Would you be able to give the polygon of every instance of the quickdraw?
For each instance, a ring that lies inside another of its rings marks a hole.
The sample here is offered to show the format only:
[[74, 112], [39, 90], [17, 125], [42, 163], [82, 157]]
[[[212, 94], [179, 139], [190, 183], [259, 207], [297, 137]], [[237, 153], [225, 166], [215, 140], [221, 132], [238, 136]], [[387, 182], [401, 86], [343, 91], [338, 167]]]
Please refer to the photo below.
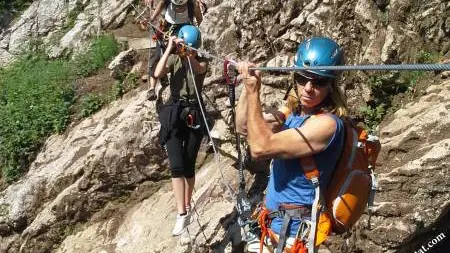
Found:
[[235, 93], [235, 89], [237, 82], [237, 78], [236, 63], [231, 60], [224, 60], [224, 77], [228, 86], [229, 99], [230, 103], [231, 111], [231, 118], [233, 129], [235, 134], [236, 144], [237, 157], [239, 170], [239, 189], [237, 197], [237, 202], [236, 206], [238, 213], [238, 222], [241, 227], [246, 226], [250, 217], [251, 211], [251, 203], [247, 197], [247, 194], [245, 190], [246, 185], [244, 175], [244, 165], [242, 157], [240, 136], [236, 130], [236, 125], [235, 118], [236, 120], [235, 103], [236, 98]]
[[237, 82], [237, 77], [236, 62], [231, 60], [225, 60], [223, 63], [223, 71], [225, 80], [227, 84], [231, 85], [236, 86]]

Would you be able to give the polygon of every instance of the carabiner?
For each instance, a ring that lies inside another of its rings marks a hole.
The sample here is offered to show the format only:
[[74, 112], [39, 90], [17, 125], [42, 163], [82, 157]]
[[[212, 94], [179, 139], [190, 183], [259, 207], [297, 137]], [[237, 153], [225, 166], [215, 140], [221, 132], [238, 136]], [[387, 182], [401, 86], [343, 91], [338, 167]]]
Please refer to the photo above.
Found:
[[227, 83], [227, 84], [231, 85], [236, 86], [237, 82], [237, 77], [238, 73], [236, 67], [236, 63], [235, 61], [226, 59], [224, 62], [224, 68], [223, 73], [224, 71], [224, 77]]

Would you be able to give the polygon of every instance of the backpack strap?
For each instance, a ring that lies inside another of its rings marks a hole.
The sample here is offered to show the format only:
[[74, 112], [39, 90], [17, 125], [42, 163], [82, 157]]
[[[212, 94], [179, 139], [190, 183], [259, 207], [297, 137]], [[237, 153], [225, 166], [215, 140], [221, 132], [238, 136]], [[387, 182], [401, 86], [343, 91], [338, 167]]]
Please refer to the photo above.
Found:
[[371, 228], [371, 218], [373, 210], [374, 200], [374, 198], [378, 185], [377, 179], [375, 173], [374, 174], [376, 160], [381, 149], [381, 145], [378, 137], [374, 135], [369, 134], [367, 137], [366, 146], [369, 162], [369, 167], [371, 179], [371, 189], [367, 204], [368, 210], [368, 228]]
[[[311, 226], [310, 231], [308, 237], [308, 241], [307, 245], [308, 253], [314, 253], [315, 251], [316, 238], [317, 226], [321, 212], [325, 206], [325, 200], [321, 191], [320, 187], [319, 178], [320, 174], [315, 160], [313, 155], [306, 157], [300, 159], [300, 163], [302, 167], [305, 177], [310, 180], [313, 185], [315, 189], [315, 196], [314, 201], [312, 206], [311, 217]], [[305, 122], [310, 116], [309, 116], [303, 121]]]
[[315, 246], [317, 226], [321, 210], [324, 206], [324, 199], [320, 190], [319, 177], [320, 174], [315, 161], [313, 157], [311, 156], [300, 159], [300, 162], [306, 178], [311, 181], [315, 189], [315, 196], [311, 212], [311, 226], [308, 238], [307, 248], [309, 253], [315, 253]]

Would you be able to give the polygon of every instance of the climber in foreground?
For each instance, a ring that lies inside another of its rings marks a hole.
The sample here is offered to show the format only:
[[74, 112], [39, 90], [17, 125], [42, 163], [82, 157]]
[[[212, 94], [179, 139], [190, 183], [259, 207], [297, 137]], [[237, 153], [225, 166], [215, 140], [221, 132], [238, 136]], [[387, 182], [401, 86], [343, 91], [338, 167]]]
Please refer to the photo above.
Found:
[[[203, 19], [199, 5], [193, 0], [160, 0], [156, 6], [156, 8], [151, 14], [149, 22], [153, 25], [162, 12], [163, 12], [164, 19], [161, 21], [161, 25], [157, 25], [170, 36], [172, 35], [176, 35], [181, 27], [187, 24], [193, 25], [195, 19], [197, 26], [200, 25]], [[148, 69], [150, 88], [148, 92], [148, 100], [155, 100], [157, 97], [155, 90], [157, 80], [155, 79], [154, 70], [158, 61], [160, 58], [165, 47], [164, 43], [162, 42], [163, 38], [157, 38], [161, 41], [158, 42], [156, 47], [150, 50]], [[154, 0], [144, 0], [144, 4], [148, 5]]]
[[[312, 157], [317, 163], [317, 168], [320, 174], [318, 178], [320, 185], [327, 186], [343, 148], [344, 136], [344, 125], [341, 117], [345, 116], [347, 111], [343, 96], [336, 84], [338, 76], [337, 72], [321, 70], [311, 70], [292, 73], [293, 89], [289, 92], [288, 105], [281, 110], [268, 117], [263, 117], [260, 97], [261, 79], [259, 71], [249, 71], [249, 67], [255, 66], [255, 64], [241, 61], [238, 65], [238, 70], [243, 79], [245, 86], [238, 101], [236, 123], [240, 132], [246, 134], [250, 148], [252, 157], [258, 159], [273, 159], [265, 202], [265, 209], [267, 213], [264, 223], [269, 224], [268, 231], [261, 231], [269, 236], [272, 247], [277, 248], [277, 252], [281, 252], [288, 247], [294, 253], [299, 248], [307, 249], [305, 241], [297, 240], [299, 235], [304, 235], [311, 226], [312, 209], [315, 199], [315, 187], [307, 175], [309, 168], [300, 160]], [[328, 38], [312, 38], [301, 43], [298, 47], [294, 62], [295, 66], [320, 66], [339, 65], [343, 59], [343, 53], [339, 45], [334, 41]], [[262, 245], [249, 245], [249, 251], [254, 252], [264, 250]]]
[[173, 231], [173, 235], [180, 235], [190, 222], [191, 199], [195, 183], [195, 164], [197, 155], [204, 133], [204, 127], [200, 107], [204, 105], [201, 96], [202, 87], [208, 66], [208, 60], [198, 56], [195, 51], [181, 48], [182, 44], [196, 48], [200, 47], [201, 41], [201, 34], [197, 27], [190, 25], [185, 25], [178, 31], [178, 38], [171, 35], [166, 49], [155, 69], [155, 77], [160, 78], [169, 73], [171, 76], [169, 85], [170, 85], [171, 96], [168, 102], [164, 105], [159, 114], [159, 119], [161, 124], [160, 137], [160, 141], [161, 145], [166, 146], [171, 170], [172, 184], [175, 197], [177, 212], [178, 213]]

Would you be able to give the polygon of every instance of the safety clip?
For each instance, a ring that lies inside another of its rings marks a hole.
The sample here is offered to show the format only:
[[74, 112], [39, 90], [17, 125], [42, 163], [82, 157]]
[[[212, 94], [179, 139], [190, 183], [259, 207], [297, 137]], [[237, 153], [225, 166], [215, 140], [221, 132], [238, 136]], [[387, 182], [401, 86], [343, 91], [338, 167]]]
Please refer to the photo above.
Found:
[[193, 129], [197, 129], [201, 126], [198, 124], [199, 125], [194, 125], [194, 119], [192, 115], [190, 114], [188, 114], [186, 118], [186, 122], [188, 127]]
[[236, 62], [232, 60], [228, 60], [228, 59], [224, 61], [224, 77], [226, 81], [227, 84], [231, 85], [236, 86], [237, 82], [237, 77], [238, 73], [236, 67]]

